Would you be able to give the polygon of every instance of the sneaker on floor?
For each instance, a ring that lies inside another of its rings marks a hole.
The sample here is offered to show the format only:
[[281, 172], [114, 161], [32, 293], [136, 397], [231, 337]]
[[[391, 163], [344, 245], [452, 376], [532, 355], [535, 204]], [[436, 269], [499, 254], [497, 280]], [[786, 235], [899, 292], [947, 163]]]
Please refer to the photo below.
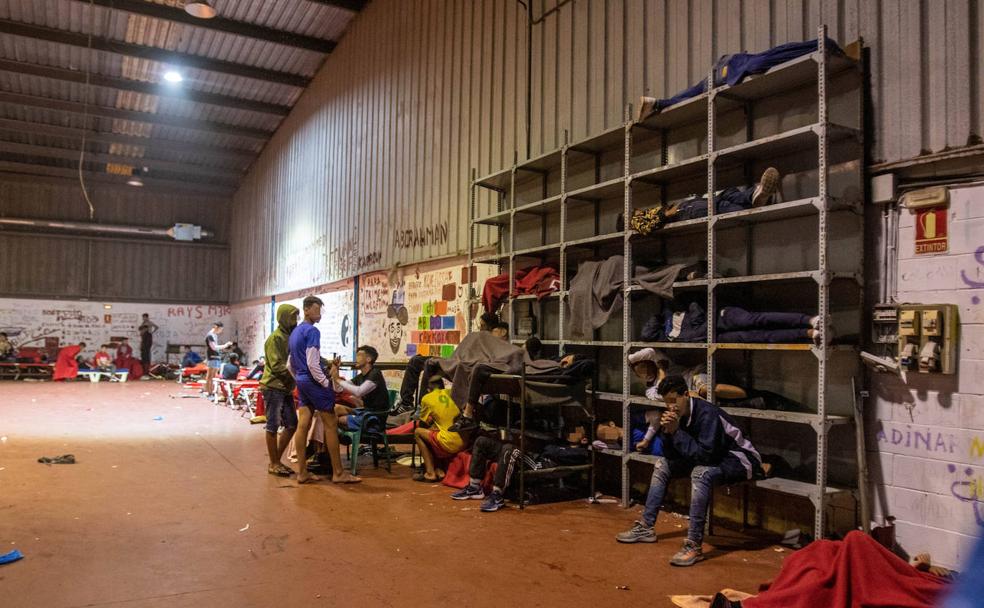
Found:
[[675, 554], [670, 561], [671, 565], [682, 567], [692, 566], [703, 559], [701, 546], [693, 541], [688, 539], [684, 543], [680, 551]]
[[646, 526], [642, 521], [636, 521], [630, 530], [616, 534], [616, 540], [621, 543], [653, 543], [658, 541], [657, 536], [651, 526]]
[[753, 193], [752, 202], [752, 207], [759, 207], [768, 204], [779, 188], [780, 178], [778, 170], [773, 167], [769, 167], [763, 173]]
[[477, 486], [469, 485], [449, 496], [454, 500], [472, 500], [470, 499], [480, 500], [484, 499], [485, 495], [481, 488]]
[[493, 491], [482, 503], [480, 507], [480, 511], [485, 512], [495, 512], [505, 507], [505, 500], [501, 493], [493, 490]]

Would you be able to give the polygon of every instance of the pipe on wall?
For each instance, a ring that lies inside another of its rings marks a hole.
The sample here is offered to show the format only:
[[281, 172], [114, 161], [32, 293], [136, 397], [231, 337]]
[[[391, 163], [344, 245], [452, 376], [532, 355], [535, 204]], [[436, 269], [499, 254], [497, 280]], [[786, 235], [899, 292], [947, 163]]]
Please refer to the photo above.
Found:
[[[169, 238], [175, 238], [176, 227], [150, 227], [127, 225], [101, 224], [82, 222], [45, 220], [25, 218], [0, 218], [0, 226], [10, 226], [24, 228], [34, 228], [57, 231], [77, 231], [101, 234]], [[200, 238], [208, 238], [214, 236], [214, 232], [201, 228]]]

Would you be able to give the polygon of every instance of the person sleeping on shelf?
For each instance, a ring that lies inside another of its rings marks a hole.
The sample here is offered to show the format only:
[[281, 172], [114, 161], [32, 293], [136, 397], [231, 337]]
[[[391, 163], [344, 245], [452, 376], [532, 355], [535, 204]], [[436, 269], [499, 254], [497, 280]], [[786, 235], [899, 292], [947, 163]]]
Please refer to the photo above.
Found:
[[[819, 316], [788, 312], [752, 312], [736, 306], [726, 306], [721, 308], [716, 318], [717, 343], [784, 343], [820, 342], [820, 321]], [[640, 337], [645, 342], [703, 342], [707, 340], [707, 318], [702, 306], [696, 302], [690, 302], [686, 307], [669, 305], [651, 317], [643, 327]]]
[[[750, 187], [729, 187], [714, 193], [714, 214], [717, 215], [755, 208], [781, 201], [781, 176], [776, 168], [770, 166], [762, 174], [758, 182]], [[630, 228], [638, 233], [646, 235], [670, 223], [707, 217], [708, 211], [707, 194], [691, 196], [681, 201], [670, 202], [643, 209], [635, 209], [630, 219]]]
[[635, 522], [631, 529], [615, 536], [619, 543], [652, 543], [658, 540], [653, 529], [671, 477], [690, 476], [692, 484], [689, 526], [687, 537], [681, 549], [669, 560], [672, 565], [681, 567], [694, 565], [703, 559], [702, 542], [710, 496], [714, 486], [762, 477], [762, 457], [727, 413], [709, 402], [690, 395], [687, 385], [682, 376], [668, 376], [659, 383], [657, 392], [668, 408], [660, 417], [659, 435], [664, 455], [656, 457], [651, 481], [641, 520]]

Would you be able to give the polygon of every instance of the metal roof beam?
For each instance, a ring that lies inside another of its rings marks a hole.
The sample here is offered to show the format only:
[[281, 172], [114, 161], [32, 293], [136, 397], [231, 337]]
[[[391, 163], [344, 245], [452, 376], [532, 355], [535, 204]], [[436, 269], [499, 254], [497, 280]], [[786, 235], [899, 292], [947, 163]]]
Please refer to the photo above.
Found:
[[[292, 108], [285, 106], [223, 95], [192, 90], [185, 87], [177, 87], [147, 82], [117, 78], [98, 74], [89, 74], [89, 83], [94, 86], [184, 100], [192, 102], [280, 116], [287, 116]], [[35, 76], [57, 80], [82, 84], [86, 83], [86, 73], [79, 71], [0, 59], [0, 71]]]
[[[147, 46], [95, 37], [91, 38], [91, 46], [94, 50], [155, 61], [178, 67], [188, 67], [302, 88], [306, 87], [311, 80], [307, 77], [194, 55]], [[82, 48], [89, 48], [89, 37], [84, 34], [26, 24], [8, 20], [0, 20], [0, 33], [19, 36]]]
[[324, 54], [332, 52], [336, 45], [335, 41], [326, 40], [240, 21], [236, 21], [218, 16], [207, 20], [194, 17], [180, 8], [147, 2], [143, 0], [75, 0], [76, 3], [97, 5], [103, 7], [195, 27], [257, 39]]
[[128, 120], [168, 127], [179, 128], [265, 141], [271, 137], [273, 132], [236, 126], [228, 124], [175, 117], [147, 112], [143, 112], [54, 99], [8, 92], [0, 92], [0, 103], [7, 103], [84, 114], [106, 118]]
[[[238, 172], [222, 169], [170, 161], [158, 160], [151, 158], [99, 153], [86, 151], [85, 158], [86, 162], [109, 163], [133, 166], [137, 168], [147, 167], [152, 171], [157, 170], [181, 174], [203, 177], [237, 183], [243, 174]], [[30, 145], [0, 140], [0, 144], [5, 152], [25, 155], [78, 161], [80, 154], [79, 150], [59, 147]]]
[[[141, 178], [146, 188], [156, 188], [192, 191], [223, 196], [230, 196], [235, 192], [235, 187], [215, 185], [203, 182], [149, 178]], [[78, 178], [78, 170], [14, 161], [0, 160], [0, 173], [6, 172], [21, 175], [40, 175], [73, 179], [77, 182]], [[125, 183], [131, 177], [87, 171], [83, 171], [88, 181], [133, 188]]]
[[258, 152], [242, 149], [225, 148], [160, 138], [148, 138], [124, 134], [101, 132], [57, 125], [0, 118], [0, 130], [22, 133], [43, 135], [80, 141], [84, 134], [88, 141], [110, 144], [140, 146], [149, 151], [164, 151], [202, 155], [249, 165], [257, 156]]
[[310, 2], [327, 6], [334, 8], [348, 10], [354, 12], [359, 12], [364, 9], [364, 8], [368, 0], [307, 0]]

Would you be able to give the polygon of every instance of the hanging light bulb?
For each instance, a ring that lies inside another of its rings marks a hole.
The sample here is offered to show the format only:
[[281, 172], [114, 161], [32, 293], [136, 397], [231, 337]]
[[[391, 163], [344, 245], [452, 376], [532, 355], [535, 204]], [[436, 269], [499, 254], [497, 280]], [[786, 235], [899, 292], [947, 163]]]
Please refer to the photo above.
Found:
[[168, 82], [177, 84], [183, 81], [183, 75], [179, 71], [172, 69], [168, 69], [163, 75], [164, 80]]
[[217, 11], [212, 7], [208, 0], [194, 0], [185, 3], [185, 11], [192, 16], [203, 19], [209, 19], [213, 18], [217, 15]]

